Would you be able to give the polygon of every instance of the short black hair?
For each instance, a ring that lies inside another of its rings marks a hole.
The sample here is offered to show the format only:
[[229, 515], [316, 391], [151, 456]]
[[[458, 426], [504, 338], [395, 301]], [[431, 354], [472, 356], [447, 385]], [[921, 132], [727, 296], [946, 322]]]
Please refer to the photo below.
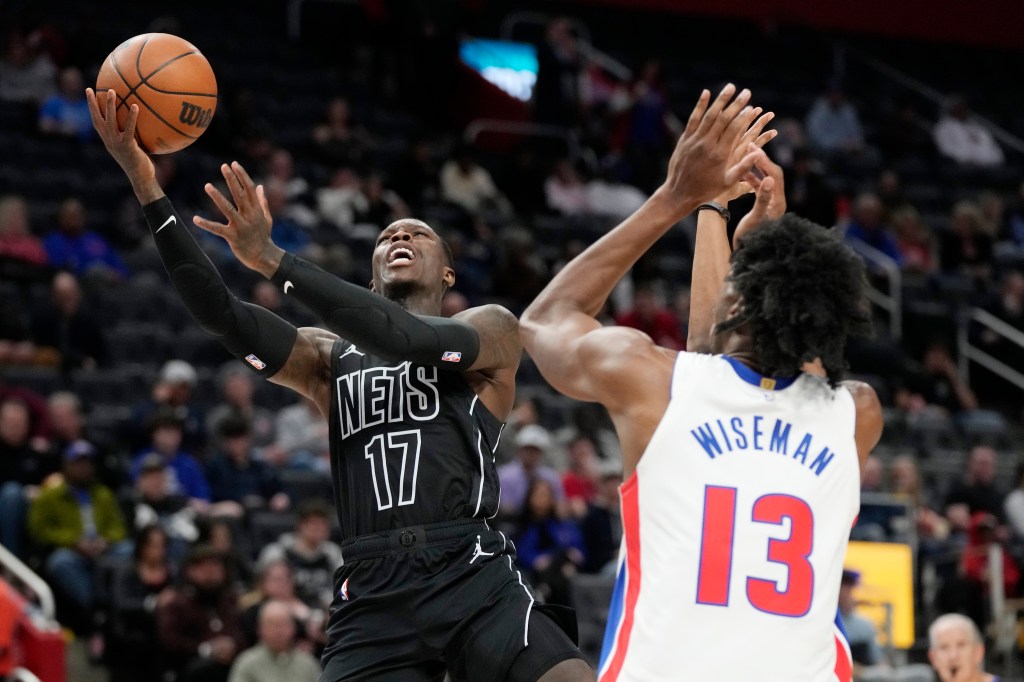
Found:
[[240, 415], [233, 414], [224, 418], [219, 426], [218, 430], [221, 437], [226, 439], [247, 436], [251, 434], [251, 424], [249, 420]]
[[838, 233], [793, 214], [786, 214], [782, 218], [768, 222], [746, 236], [733, 254], [729, 278], [741, 298], [742, 312], [738, 317], [720, 326], [719, 331], [735, 328], [744, 323], [750, 324], [755, 358], [763, 373], [773, 376], [793, 376], [799, 374], [803, 365], [818, 358], [823, 365], [829, 381], [833, 386], [841, 380], [846, 367], [844, 352], [848, 338], [870, 336], [872, 332], [871, 314], [866, 298], [867, 282], [863, 260], [844, 243]]
[[316, 498], [305, 503], [298, 509], [297, 514], [299, 523], [311, 518], [323, 518], [330, 521], [331, 512], [327, 505]]
[[447, 266], [450, 268], [454, 269], [454, 259], [452, 250], [447, 240], [441, 235], [435, 231], [441, 244], [444, 253], [446, 258]]

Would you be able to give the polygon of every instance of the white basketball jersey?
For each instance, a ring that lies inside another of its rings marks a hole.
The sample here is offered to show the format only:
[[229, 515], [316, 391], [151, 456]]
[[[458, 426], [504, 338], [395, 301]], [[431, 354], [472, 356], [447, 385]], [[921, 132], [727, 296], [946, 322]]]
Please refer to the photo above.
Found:
[[623, 537], [619, 569], [599, 671], [599, 682], [683, 680], [817, 682], [849, 681], [849, 649], [835, 625], [842, 569], [849, 533], [859, 509], [859, 465], [855, 439], [855, 403], [847, 388], [832, 389], [824, 380], [805, 374], [790, 380], [764, 378], [734, 358], [680, 352], [674, 367], [669, 406], [631, 478], [622, 485]]

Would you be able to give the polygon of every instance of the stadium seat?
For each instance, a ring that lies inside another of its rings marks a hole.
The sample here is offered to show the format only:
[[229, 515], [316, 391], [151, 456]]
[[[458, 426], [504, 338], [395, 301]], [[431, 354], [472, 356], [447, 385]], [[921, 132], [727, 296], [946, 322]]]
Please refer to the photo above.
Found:
[[333, 493], [329, 475], [320, 471], [284, 470], [279, 475], [282, 482], [293, 503], [297, 507], [308, 501], [315, 500], [322, 501], [330, 504], [333, 500]]
[[251, 512], [248, 525], [249, 529], [248, 535], [250, 544], [257, 556], [262, 548], [276, 541], [284, 533], [292, 531], [295, 527], [298, 517], [292, 512], [278, 512], [266, 510], [256, 510]]

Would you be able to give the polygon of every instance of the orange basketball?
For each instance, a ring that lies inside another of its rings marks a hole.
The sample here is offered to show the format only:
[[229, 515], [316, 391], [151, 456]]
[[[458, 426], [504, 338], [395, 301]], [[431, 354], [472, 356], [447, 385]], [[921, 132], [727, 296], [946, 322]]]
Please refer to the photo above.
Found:
[[96, 88], [99, 95], [112, 88], [118, 94], [117, 113], [118, 123], [123, 129], [131, 104], [136, 103], [140, 109], [135, 136], [147, 153], [162, 154], [177, 151], [194, 142], [206, 130], [216, 110], [217, 98], [217, 83], [210, 64], [197, 48], [180, 37], [161, 33], [149, 33], [133, 37], [121, 44], [105, 59], [98, 75]]

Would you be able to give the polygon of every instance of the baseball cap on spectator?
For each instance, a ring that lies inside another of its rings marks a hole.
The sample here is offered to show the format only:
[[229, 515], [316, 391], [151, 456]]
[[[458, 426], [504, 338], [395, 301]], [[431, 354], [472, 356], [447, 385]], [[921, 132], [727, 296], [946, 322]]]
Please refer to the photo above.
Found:
[[194, 367], [186, 361], [177, 359], [167, 361], [159, 372], [159, 381], [172, 384], [183, 383], [193, 387], [197, 386], [198, 376]]
[[537, 425], [529, 424], [520, 429], [515, 438], [515, 445], [520, 448], [525, 447], [533, 447], [546, 452], [552, 446], [552, 440], [546, 429]]
[[842, 573], [841, 584], [854, 586], [860, 583], [861, 572], [851, 569], [844, 568]]
[[143, 457], [140, 463], [140, 472], [144, 473], [156, 471], [162, 471], [166, 469], [167, 465], [163, 457], [159, 454], [155, 452], [151, 452]]
[[83, 440], [76, 440], [69, 444], [64, 451], [64, 458], [65, 462], [69, 462], [77, 460], [84, 457], [91, 458], [95, 457], [96, 451], [93, 445], [87, 441]]

